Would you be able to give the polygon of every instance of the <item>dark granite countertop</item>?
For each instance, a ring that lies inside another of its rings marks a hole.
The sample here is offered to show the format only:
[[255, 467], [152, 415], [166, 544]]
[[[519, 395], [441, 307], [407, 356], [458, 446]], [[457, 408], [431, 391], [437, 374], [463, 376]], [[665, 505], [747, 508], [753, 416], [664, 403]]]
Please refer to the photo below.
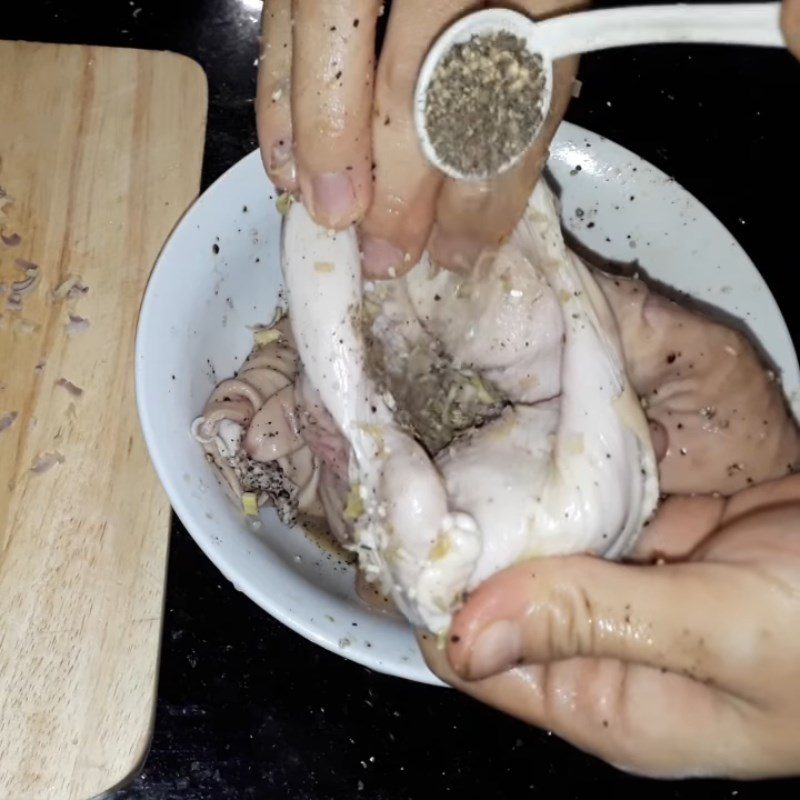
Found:
[[[451, 691], [416, 685], [377, 674], [320, 649], [278, 624], [225, 581], [176, 521], [172, 534], [157, 714], [151, 751], [142, 771], [117, 798], [283, 798], [315, 800], [364, 797], [372, 800], [458, 796], [497, 798], [541, 797], [590, 798], [599, 790], [641, 792], [649, 798], [797, 797], [800, 782], [739, 783], [723, 782], [646, 782], [620, 773], [539, 730], [532, 729]], [[571, 106], [568, 119], [610, 137], [660, 167], [693, 192], [732, 231], [764, 273], [798, 341], [800, 325], [790, 290], [798, 264], [797, 247], [800, 123], [794, 121], [800, 89], [800, 66], [784, 53], [726, 48], [650, 47], [586, 56], [581, 67], [582, 94]], [[0, 37], [176, 50], [194, 58], [207, 70], [210, 101], [203, 179], [204, 187], [257, 145], [252, 114], [260, 0], [25, 0], [0, 13]]]

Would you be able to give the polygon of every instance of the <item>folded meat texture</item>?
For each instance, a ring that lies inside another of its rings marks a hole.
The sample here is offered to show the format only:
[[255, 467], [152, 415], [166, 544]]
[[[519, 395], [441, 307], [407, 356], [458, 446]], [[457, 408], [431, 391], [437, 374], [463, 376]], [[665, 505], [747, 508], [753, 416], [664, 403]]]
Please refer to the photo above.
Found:
[[647, 423], [627, 376], [614, 318], [588, 267], [564, 244], [556, 200], [542, 181], [531, 196], [526, 212], [506, 244], [484, 254], [469, 274], [439, 270], [425, 257], [403, 278], [373, 283], [362, 281], [357, 231], [328, 232], [315, 224], [301, 204], [295, 203], [284, 220], [282, 254], [291, 325], [302, 368], [295, 394], [301, 404], [306, 440], [322, 466], [320, 500], [334, 528], [358, 554], [360, 566], [394, 601], [411, 622], [437, 633], [444, 632], [465, 594], [494, 573], [526, 558], [582, 552], [618, 559], [630, 549], [658, 500], [658, 478]]

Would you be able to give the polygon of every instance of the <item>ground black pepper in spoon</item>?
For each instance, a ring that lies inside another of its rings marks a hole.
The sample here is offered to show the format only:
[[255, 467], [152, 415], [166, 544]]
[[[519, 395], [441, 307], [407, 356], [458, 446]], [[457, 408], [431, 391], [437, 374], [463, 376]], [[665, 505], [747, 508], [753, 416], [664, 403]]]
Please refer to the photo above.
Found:
[[541, 58], [527, 50], [524, 40], [508, 32], [501, 31], [473, 37], [454, 46], [436, 67], [426, 94], [425, 124], [431, 144], [440, 160], [464, 176], [481, 177], [494, 174], [525, 151], [535, 137], [542, 122], [542, 104], [545, 81]]

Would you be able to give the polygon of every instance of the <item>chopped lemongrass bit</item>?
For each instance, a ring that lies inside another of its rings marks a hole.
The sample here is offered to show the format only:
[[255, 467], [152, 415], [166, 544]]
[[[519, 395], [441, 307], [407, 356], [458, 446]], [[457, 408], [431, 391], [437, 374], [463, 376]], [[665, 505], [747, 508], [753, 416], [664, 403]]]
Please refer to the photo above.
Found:
[[257, 495], [252, 492], [246, 492], [241, 495], [242, 508], [245, 515], [253, 517], [258, 516], [258, 508]]
[[264, 347], [280, 339], [281, 335], [280, 331], [274, 328], [261, 328], [254, 330], [253, 337], [255, 345], [259, 347]]
[[471, 381], [472, 384], [476, 390], [480, 402], [487, 404], [492, 404], [496, 402], [496, 400], [489, 392], [486, 387], [486, 386], [479, 376], [474, 376]]
[[429, 557], [430, 561], [437, 561], [442, 559], [450, 552], [452, 543], [450, 538], [446, 533], [442, 533], [437, 538], [430, 550]]
[[345, 509], [343, 515], [346, 520], [354, 521], [364, 514], [364, 505], [360, 490], [360, 484], [353, 484], [350, 488]]
[[276, 208], [280, 215], [285, 215], [289, 210], [293, 202], [293, 198], [290, 192], [282, 192], [275, 201]]

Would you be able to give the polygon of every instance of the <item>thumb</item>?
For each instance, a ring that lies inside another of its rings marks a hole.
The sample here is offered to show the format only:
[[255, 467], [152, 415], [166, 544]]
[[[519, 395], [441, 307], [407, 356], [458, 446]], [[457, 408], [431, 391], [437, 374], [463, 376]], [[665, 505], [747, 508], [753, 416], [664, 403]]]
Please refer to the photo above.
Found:
[[523, 663], [540, 664], [580, 657], [608, 658], [664, 669], [729, 689], [759, 652], [756, 643], [748, 641], [758, 629], [757, 618], [765, 613], [753, 600], [763, 593], [763, 587], [750, 587], [759, 577], [735, 564], [697, 562], [652, 566], [621, 565], [586, 555], [531, 560], [493, 576], [476, 590], [454, 620], [448, 644], [448, 657], [456, 673], [469, 680], [481, 679]]

